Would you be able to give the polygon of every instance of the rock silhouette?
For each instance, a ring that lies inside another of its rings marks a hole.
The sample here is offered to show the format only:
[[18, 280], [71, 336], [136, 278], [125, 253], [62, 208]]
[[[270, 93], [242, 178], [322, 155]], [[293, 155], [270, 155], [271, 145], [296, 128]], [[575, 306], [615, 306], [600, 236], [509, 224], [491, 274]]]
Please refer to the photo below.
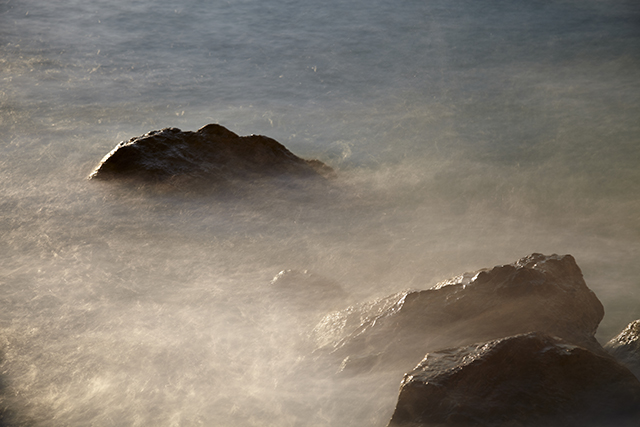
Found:
[[429, 353], [402, 381], [398, 402], [388, 427], [411, 426], [564, 426], [636, 426], [640, 420], [640, 383], [631, 372], [610, 357], [599, 355], [555, 337], [540, 333], [530, 333], [462, 347]]
[[615, 357], [618, 361], [626, 366], [640, 379], [640, 320], [635, 321], [630, 323], [620, 334], [609, 341], [604, 347], [609, 353]]
[[341, 364], [339, 369], [356, 372], [387, 369], [409, 370], [427, 352], [531, 332], [543, 332], [560, 337], [573, 344], [587, 348], [599, 354], [606, 354], [593, 336], [604, 314], [603, 305], [585, 283], [573, 256], [532, 254], [513, 263], [462, 275], [438, 284], [427, 290], [402, 292], [379, 300], [353, 306], [339, 312], [329, 313], [313, 330], [320, 354], [330, 352]]
[[334, 173], [330, 167], [317, 160], [305, 160], [295, 155], [274, 139], [259, 135], [240, 136], [218, 124], [209, 124], [194, 132], [171, 128], [154, 131], [119, 143], [111, 152], [106, 155], [90, 175], [89, 179], [111, 180], [116, 179], [131, 179], [142, 182], [171, 183], [179, 185], [219, 183], [237, 180], [253, 180], [266, 177], [287, 176], [321, 178], [331, 177]]

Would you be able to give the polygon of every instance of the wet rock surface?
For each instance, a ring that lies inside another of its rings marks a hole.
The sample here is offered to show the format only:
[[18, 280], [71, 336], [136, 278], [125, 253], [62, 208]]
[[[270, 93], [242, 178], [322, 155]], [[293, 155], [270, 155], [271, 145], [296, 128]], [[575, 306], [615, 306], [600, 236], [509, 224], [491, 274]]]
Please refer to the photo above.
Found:
[[617, 359], [621, 363], [629, 368], [634, 373], [636, 377], [640, 379], [640, 320], [636, 320], [628, 325], [620, 334], [609, 341], [604, 347], [607, 351]]
[[630, 371], [609, 357], [598, 354], [543, 333], [530, 333], [472, 345], [429, 353], [402, 381], [398, 403], [388, 427], [409, 426], [630, 426], [640, 425], [640, 383]]
[[543, 332], [560, 337], [573, 344], [579, 345], [600, 354], [606, 354], [593, 336], [604, 314], [603, 305], [585, 283], [573, 256], [532, 254], [513, 263], [462, 275], [441, 283], [427, 290], [402, 292], [379, 300], [353, 306], [341, 311], [328, 314], [315, 328], [314, 335], [320, 353], [328, 352], [340, 361], [340, 370], [359, 372], [383, 369], [398, 369], [405, 372], [428, 352], [530, 332]]
[[196, 131], [182, 131], [176, 128], [168, 128], [151, 132], [120, 143], [108, 154], [102, 160], [90, 175], [90, 179], [108, 180], [119, 179], [129, 179], [143, 182], [168, 183], [178, 185], [202, 185], [239, 180], [253, 180], [266, 177], [287, 176], [319, 178], [331, 177], [334, 173], [330, 167], [317, 160], [305, 160], [295, 155], [276, 140], [260, 135], [240, 136], [218, 124], [209, 124]]

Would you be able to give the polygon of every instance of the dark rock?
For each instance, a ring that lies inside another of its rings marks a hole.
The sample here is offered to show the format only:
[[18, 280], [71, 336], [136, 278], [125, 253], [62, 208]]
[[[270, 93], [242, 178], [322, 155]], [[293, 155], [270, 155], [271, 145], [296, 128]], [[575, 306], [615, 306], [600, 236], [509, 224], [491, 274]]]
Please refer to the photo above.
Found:
[[142, 136], [121, 142], [105, 157], [90, 175], [89, 179], [133, 179], [137, 181], [182, 184], [204, 184], [226, 182], [239, 179], [246, 180], [284, 175], [302, 177], [331, 177], [334, 173], [331, 168], [318, 160], [307, 160], [297, 157], [282, 145], [273, 139], [261, 135], [240, 136], [217, 124], [209, 124], [195, 132], [171, 128], [150, 132]]
[[340, 360], [343, 369], [353, 368], [357, 371], [392, 368], [404, 371], [417, 362], [426, 352], [535, 331], [545, 332], [600, 353], [605, 352], [593, 336], [604, 314], [603, 306], [592, 291], [586, 286], [580, 270], [572, 256], [532, 254], [513, 263], [462, 275], [441, 283], [427, 290], [402, 292], [380, 300], [354, 306], [328, 315], [316, 326], [314, 333], [320, 355], [329, 352]]
[[540, 333], [530, 333], [468, 346], [429, 353], [412, 372], [406, 374], [402, 382], [398, 402], [389, 426], [569, 426], [636, 426], [640, 420], [640, 383], [630, 371], [610, 357], [600, 355], [552, 336]]
[[628, 325], [619, 335], [609, 341], [604, 347], [609, 353], [615, 357], [618, 361], [626, 366], [640, 379], [640, 320], [636, 320]]

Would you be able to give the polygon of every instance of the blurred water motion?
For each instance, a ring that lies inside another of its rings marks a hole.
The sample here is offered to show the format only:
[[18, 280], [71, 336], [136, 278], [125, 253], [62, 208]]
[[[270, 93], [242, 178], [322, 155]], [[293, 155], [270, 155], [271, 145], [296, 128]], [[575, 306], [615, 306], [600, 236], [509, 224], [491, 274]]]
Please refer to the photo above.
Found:
[[[321, 378], [295, 370], [311, 349], [307, 339], [316, 319], [332, 309], [413, 288], [424, 289], [452, 276], [514, 260], [533, 252], [573, 254], [606, 310], [598, 335], [603, 343], [640, 315], [639, 126], [640, 7], [633, 1], [448, 2], [232, 1], [220, 2], [116, 1], [72, 2], [32, 0], [0, 2], [0, 240], [0, 312], [4, 417], [9, 425], [51, 425], [386, 426], [398, 391], [373, 377]], [[216, 122], [241, 135], [262, 134], [276, 139], [302, 158], [318, 158], [336, 169], [339, 176], [331, 190], [264, 190], [257, 182], [245, 193], [205, 197], [162, 193], [86, 181], [87, 174], [116, 143], [165, 126], [193, 130]], [[272, 287], [271, 280], [282, 270], [308, 271], [338, 285], [346, 295], [313, 307]]]

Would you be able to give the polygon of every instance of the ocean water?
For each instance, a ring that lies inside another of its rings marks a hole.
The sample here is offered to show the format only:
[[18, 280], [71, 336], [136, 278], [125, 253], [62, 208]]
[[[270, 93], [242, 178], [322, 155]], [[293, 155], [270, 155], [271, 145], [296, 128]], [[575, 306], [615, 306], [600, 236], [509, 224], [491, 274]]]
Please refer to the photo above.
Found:
[[[511, 262], [532, 252], [572, 254], [607, 311], [597, 336], [603, 344], [640, 313], [640, 3], [621, 0], [486, 0], [260, 1], [144, 0], [0, 0], [0, 334], [3, 423], [12, 426], [385, 426], [393, 410], [398, 392], [367, 376], [319, 378], [299, 368], [311, 352], [306, 337], [316, 321], [328, 311], [411, 288], [424, 289], [459, 273]], [[287, 191], [247, 184], [256, 192], [205, 196], [153, 192], [85, 180], [97, 162], [119, 142], [165, 126], [193, 130], [216, 122], [241, 135], [264, 134], [281, 142], [300, 157], [320, 159], [337, 170], [338, 178], [328, 187]], [[280, 270], [306, 270], [340, 285], [349, 297], [324, 304], [275, 292], [271, 280]]]

